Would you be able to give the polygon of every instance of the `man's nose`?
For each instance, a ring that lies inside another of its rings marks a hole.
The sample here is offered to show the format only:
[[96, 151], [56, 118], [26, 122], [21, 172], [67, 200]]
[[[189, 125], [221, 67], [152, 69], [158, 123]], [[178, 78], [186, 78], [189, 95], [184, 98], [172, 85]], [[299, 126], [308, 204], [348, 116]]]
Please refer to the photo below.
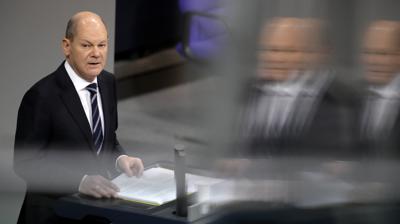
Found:
[[91, 56], [93, 57], [97, 57], [95, 58], [100, 57], [100, 51], [98, 47], [94, 46], [91, 53], [92, 53]]

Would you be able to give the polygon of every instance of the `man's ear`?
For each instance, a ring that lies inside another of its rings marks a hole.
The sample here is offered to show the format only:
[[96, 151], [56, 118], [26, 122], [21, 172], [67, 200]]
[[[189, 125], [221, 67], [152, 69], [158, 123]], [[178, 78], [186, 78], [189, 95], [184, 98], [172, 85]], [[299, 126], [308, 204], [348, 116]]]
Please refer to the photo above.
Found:
[[69, 39], [65, 38], [63, 38], [62, 42], [62, 46], [65, 57], [68, 57], [70, 54], [71, 41]]

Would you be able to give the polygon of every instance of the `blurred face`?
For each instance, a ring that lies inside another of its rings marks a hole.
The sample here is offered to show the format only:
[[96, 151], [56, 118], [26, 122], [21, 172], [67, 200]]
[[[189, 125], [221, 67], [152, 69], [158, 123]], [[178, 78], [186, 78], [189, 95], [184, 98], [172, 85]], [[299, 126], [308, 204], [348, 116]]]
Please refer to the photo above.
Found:
[[263, 79], [275, 81], [281, 81], [288, 80], [294, 71], [299, 71], [306, 70], [310, 64], [313, 64], [318, 54], [311, 49], [310, 36], [306, 31], [310, 29], [303, 29], [298, 27], [294, 24], [289, 24], [284, 22], [280, 22], [275, 25], [264, 30], [261, 37], [260, 42], [261, 47], [259, 52], [258, 59], [259, 63], [258, 68], [258, 75]]
[[398, 32], [395, 27], [391, 26], [388, 24], [382, 24], [370, 28], [367, 33], [364, 42], [363, 50], [362, 59], [364, 63], [366, 72], [366, 78], [368, 82], [375, 84], [386, 84], [390, 82], [399, 70], [400, 60], [400, 51]]
[[72, 67], [79, 76], [90, 82], [96, 78], [104, 68], [106, 64], [108, 45], [108, 40], [106, 28], [100, 19], [90, 17], [88, 18], [84, 18], [77, 22], [78, 23], [76, 28], [74, 37], [71, 39], [64, 38], [63, 43], [63, 49], [67, 60]]

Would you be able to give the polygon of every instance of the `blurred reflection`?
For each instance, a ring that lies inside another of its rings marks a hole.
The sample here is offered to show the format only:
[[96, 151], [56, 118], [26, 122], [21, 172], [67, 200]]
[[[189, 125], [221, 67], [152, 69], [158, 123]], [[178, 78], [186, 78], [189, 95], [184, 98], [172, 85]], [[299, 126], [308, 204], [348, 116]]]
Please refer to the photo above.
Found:
[[[336, 220], [328, 223], [366, 223], [364, 214], [372, 211], [365, 207], [356, 206], [376, 205], [378, 209], [383, 204], [398, 203], [398, 172], [400, 167], [398, 161], [377, 159], [376, 154], [385, 154], [399, 151], [399, 125], [400, 93], [399, 89], [400, 53], [399, 23], [392, 21], [378, 21], [371, 23], [361, 42], [352, 42], [359, 24], [346, 24], [355, 21], [343, 19], [328, 33], [328, 24], [333, 27], [337, 21], [313, 18], [287, 17], [274, 17], [262, 24], [258, 38], [256, 72], [248, 82], [239, 82], [245, 86], [243, 106], [239, 119], [239, 135], [228, 148], [234, 153], [217, 162], [217, 171], [222, 171], [227, 181], [207, 189], [200, 200], [211, 209], [215, 206], [220, 211], [258, 211], [257, 218], [266, 216], [275, 208], [281, 209], [299, 207], [307, 209], [327, 206], [346, 209], [358, 208], [361, 212], [348, 217], [335, 213]], [[364, 78], [366, 85], [362, 87], [358, 86], [359, 82], [351, 76], [355, 74], [355, 63], [351, 60], [342, 60], [340, 53], [344, 52], [351, 57], [360, 57], [354, 52], [354, 46], [363, 46], [362, 61], [365, 69]], [[369, 223], [398, 223], [398, 216], [390, 218], [386, 212], [372, 215], [375, 219]], [[366, 159], [364, 153], [372, 151], [376, 153]], [[247, 67], [246, 61], [236, 67]], [[338, 49], [331, 49], [331, 41]], [[300, 216], [293, 215], [296, 222]], [[359, 145], [360, 129], [362, 138]], [[286, 215], [279, 213], [280, 218]], [[311, 217], [309, 213], [303, 217]]]
[[266, 22], [261, 32], [259, 44], [260, 50], [258, 57], [259, 59], [258, 76], [263, 80], [282, 82], [298, 79], [298, 76], [307, 71], [311, 71], [317, 68], [321, 62], [321, 57], [325, 47], [322, 38], [322, 21], [315, 19], [285, 18], [275, 18], [270, 23]]
[[400, 70], [400, 22], [396, 21], [387, 21], [381, 20], [372, 22], [368, 28], [364, 38], [362, 59], [365, 68], [366, 90], [364, 104], [362, 112], [361, 134], [362, 138], [366, 144], [362, 147], [368, 147], [372, 151], [373, 155], [391, 155], [398, 151], [399, 143], [398, 135], [400, 128], [398, 120], [398, 114], [400, 107], [400, 78], [399, 74]]
[[280, 17], [265, 23], [261, 31], [258, 56], [257, 76], [251, 84], [249, 91], [249, 102], [245, 109], [242, 128], [247, 144], [245, 148], [255, 154], [274, 155], [307, 155], [311, 156], [344, 155], [346, 144], [343, 137], [344, 133], [342, 130], [346, 128], [341, 121], [347, 115], [340, 112], [341, 103], [332, 87], [336, 86], [334, 73], [326, 65], [328, 50], [324, 22], [317, 19]]

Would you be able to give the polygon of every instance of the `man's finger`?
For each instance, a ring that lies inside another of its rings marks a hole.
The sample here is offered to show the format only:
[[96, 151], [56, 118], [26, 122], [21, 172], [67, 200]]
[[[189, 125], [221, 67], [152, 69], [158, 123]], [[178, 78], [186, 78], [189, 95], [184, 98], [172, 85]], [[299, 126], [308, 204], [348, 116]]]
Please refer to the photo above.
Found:
[[105, 190], [106, 189], [101, 188], [97, 188], [95, 189], [97, 193], [101, 195], [101, 197], [111, 198], [110, 197], [109, 193]]
[[141, 177], [142, 176], [143, 170], [142, 171], [141, 167], [137, 167], [139, 166], [135, 167], [135, 171], [136, 177]]
[[133, 176], [133, 173], [130, 167], [130, 166], [129, 162], [124, 162], [121, 167], [123, 172], [128, 176], [131, 177]]
[[138, 177], [138, 168], [134, 166], [133, 167], [132, 165], [131, 170], [134, 175], [134, 176]]
[[144, 169], [142, 161], [138, 158], [137, 157], [134, 161], [132, 168], [133, 169], [136, 176], [138, 177], [142, 176], [142, 174]]
[[119, 187], [112, 182], [108, 180], [105, 180], [103, 183], [105, 186], [111, 189], [116, 192], [119, 192], [120, 191]]
[[106, 189], [109, 192], [110, 196], [115, 196], [116, 194], [119, 190], [118, 186], [117, 186], [109, 180], [104, 178], [101, 181], [102, 189]]
[[144, 169], [144, 167], [142, 162], [139, 158], [139, 177], [142, 176]]
[[101, 194], [100, 194], [94, 190], [88, 192], [85, 194], [92, 196], [96, 198], [101, 198], [102, 197]]
[[130, 177], [132, 177], [134, 174], [132, 170], [128, 167], [123, 171]]
[[101, 186], [97, 188], [96, 189], [97, 193], [98, 193], [102, 196], [108, 198], [110, 198], [114, 196], [116, 192], [112, 189], [104, 185], [105, 186]]
[[115, 198], [117, 195], [117, 191], [114, 190], [114, 189], [107, 187], [106, 186], [106, 191], [107, 191], [110, 197], [111, 198]]

